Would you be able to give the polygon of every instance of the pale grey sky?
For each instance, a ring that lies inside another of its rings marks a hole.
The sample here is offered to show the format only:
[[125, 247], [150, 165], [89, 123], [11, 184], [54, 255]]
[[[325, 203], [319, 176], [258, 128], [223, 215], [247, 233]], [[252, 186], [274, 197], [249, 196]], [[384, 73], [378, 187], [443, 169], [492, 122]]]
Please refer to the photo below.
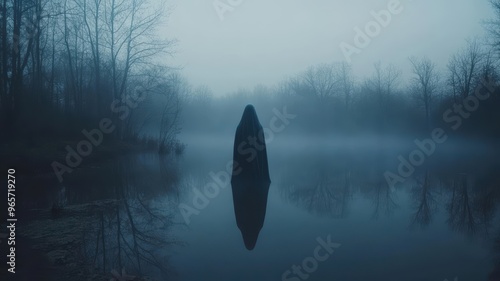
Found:
[[[374, 20], [371, 11], [387, 10], [391, 0], [240, 0], [170, 0], [169, 4], [174, 6], [166, 26], [161, 29], [166, 37], [178, 39], [177, 52], [169, 62], [183, 67], [183, 73], [193, 85], [205, 84], [213, 90], [215, 95], [219, 96], [243, 87], [251, 89], [257, 84], [272, 85], [288, 76], [296, 74], [315, 64], [346, 60], [339, 46], [343, 41], [354, 46], [355, 26], [364, 29], [368, 22]], [[381, 60], [384, 64], [393, 63], [401, 68], [405, 74], [409, 72], [408, 56], [428, 56], [444, 69], [450, 55], [463, 47], [466, 39], [485, 35], [482, 21], [493, 16], [487, 0], [400, 0], [400, 14], [393, 14], [391, 20], [365, 48], [360, 49], [361, 53], [352, 55], [352, 65], [357, 76], [361, 78], [372, 73], [374, 62]], [[231, 11], [224, 11], [222, 20], [213, 5], [218, 1], [221, 6], [235, 4]]]

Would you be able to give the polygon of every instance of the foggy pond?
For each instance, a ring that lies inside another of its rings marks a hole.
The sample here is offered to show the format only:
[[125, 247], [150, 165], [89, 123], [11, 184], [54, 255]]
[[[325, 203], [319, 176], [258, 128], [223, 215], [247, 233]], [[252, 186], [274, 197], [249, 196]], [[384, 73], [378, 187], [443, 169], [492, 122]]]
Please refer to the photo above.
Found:
[[5, 0], [0, 2], [0, 172], [4, 178], [0, 194], [0, 280], [31, 281], [402, 281], [500, 281], [500, 0], [457, 0], [263, 1], [223, 0], [201, 1], [170, 0]]
[[[459, 143], [436, 149], [412, 174], [391, 188], [384, 175], [388, 170], [396, 173], [400, 162], [397, 155], [407, 155], [416, 148], [414, 144], [396, 140], [369, 139], [281, 138], [277, 135], [267, 146], [271, 181], [263, 225], [253, 249], [248, 251], [236, 222], [230, 181], [234, 135], [229, 134], [220, 136], [184, 136], [188, 148], [183, 156], [163, 158], [154, 153], [139, 153], [108, 161], [101, 166], [84, 168], [73, 175], [78, 181], [65, 183], [64, 196], [70, 205], [123, 197], [125, 205], [109, 208], [102, 212], [102, 223], [95, 224], [95, 229], [86, 229], [84, 253], [99, 267], [103, 267], [101, 232], [104, 228], [107, 251], [116, 251], [115, 247], [123, 247], [123, 263], [126, 268], [141, 270], [160, 278], [167, 276], [173, 280], [450, 280], [458, 276], [463, 280], [485, 280], [498, 264], [495, 259], [498, 255], [498, 210], [494, 196], [499, 184], [498, 160], [484, 143]], [[125, 241], [135, 241], [133, 236], [138, 236], [139, 251], [128, 245], [115, 245], [116, 232], [123, 232]], [[55, 190], [50, 194], [45, 194], [47, 204], [60, 200], [61, 190]], [[116, 223], [116, 216], [121, 217], [121, 230]]]

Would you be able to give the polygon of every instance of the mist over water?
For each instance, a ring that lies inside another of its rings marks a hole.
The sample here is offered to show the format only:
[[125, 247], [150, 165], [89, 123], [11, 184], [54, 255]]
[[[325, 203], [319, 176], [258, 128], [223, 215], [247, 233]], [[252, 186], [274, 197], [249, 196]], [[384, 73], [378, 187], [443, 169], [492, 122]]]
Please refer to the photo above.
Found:
[[[498, 171], [498, 158], [487, 159], [472, 147], [470, 152], [452, 159], [440, 158], [448, 153], [437, 155], [393, 191], [389, 188], [382, 174], [388, 169], [397, 169], [397, 161], [389, 161], [376, 145], [368, 146], [353, 145], [356, 152], [306, 142], [296, 143], [281, 148], [268, 145], [271, 178], [266, 219], [255, 249], [251, 253], [245, 251], [234, 224], [229, 189], [223, 190], [199, 216], [193, 216], [189, 231], [181, 233], [194, 244], [178, 261], [179, 268], [184, 268], [183, 280], [195, 280], [204, 276], [227, 279], [238, 278], [245, 280], [276, 280], [291, 265], [300, 263], [304, 257], [312, 255], [316, 237], [332, 234], [334, 241], [343, 244], [313, 277], [320, 281], [335, 276], [342, 280], [365, 280], [369, 278], [396, 280], [443, 280], [450, 272], [467, 280], [481, 276], [485, 277], [492, 266], [478, 261], [493, 257], [491, 232], [498, 220], [486, 221], [482, 220], [497, 213], [496, 208], [488, 207], [488, 198], [499, 183], [495, 176]], [[216, 148], [194, 150], [197, 158], [221, 159], [206, 165], [206, 172], [223, 170], [225, 163], [231, 156], [230, 149]], [[211, 259], [213, 249], [224, 249], [217, 262]], [[194, 258], [204, 273], [189, 271]], [[392, 264], [406, 270], [399, 271], [382, 264]], [[476, 165], [477, 158], [483, 159], [483, 165]], [[226, 269], [228, 264], [234, 265], [236, 269]], [[200, 237], [192, 232], [207, 234]], [[191, 159], [187, 153], [186, 160]]]
[[7, 204], [0, 221], [0, 279], [29, 281], [106, 280], [250, 281], [401, 280], [500, 281], [500, 34], [500, 1], [404, 0], [351, 1], [237, 0], [192, 1], [178, 0], [64, 0], [4, 0], [0, 6], [0, 168], [9, 178], [1, 200]]

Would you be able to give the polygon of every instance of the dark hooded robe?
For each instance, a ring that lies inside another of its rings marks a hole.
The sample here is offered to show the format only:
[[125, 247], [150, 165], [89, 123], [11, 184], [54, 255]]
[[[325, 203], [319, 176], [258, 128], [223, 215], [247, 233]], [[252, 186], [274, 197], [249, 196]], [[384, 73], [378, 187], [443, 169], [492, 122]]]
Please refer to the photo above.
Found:
[[254, 108], [252, 105], [247, 105], [236, 131], [234, 146], [233, 157], [234, 163], [231, 181], [235, 214], [238, 228], [241, 230], [245, 245], [248, 250], [252, 250], [255, 246], [259, 233], [263, 226], [265, 217], [270, 179], [268, 168], [268, 164], [266, 147], [263, 128], [260, 123]]

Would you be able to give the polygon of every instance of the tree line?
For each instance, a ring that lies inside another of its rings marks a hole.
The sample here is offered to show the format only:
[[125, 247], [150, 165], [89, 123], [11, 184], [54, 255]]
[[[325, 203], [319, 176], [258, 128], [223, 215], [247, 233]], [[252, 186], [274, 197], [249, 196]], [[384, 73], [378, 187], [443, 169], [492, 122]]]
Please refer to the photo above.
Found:
[[[117, 140], [139, 140], [147, 137], [157, 139], [149, 145], [161, 151], [161, 143], [175, 142], [175, 136], [180, 130], [180, 119], [190, 127], [203, 129], [201, 124], [219, 126], [219, 115], [233, 111], [234, 105], [246, 100], [266, 108], [286, 103], [301, 116], [296, 123], [311, 131], [329, 131], [342, 133], [377, 132], [388, 134], [427, 132], [432, 128], [447, 123], [442, 113], [452, 110], [447, 119], [469, 116], [456, 107], [465, 107], [480, 85], [493, 85], [499, 80], [498, 59], [500, 52], [500, 1], [490, 0], [497, 17], [485, 23], [490, 35], [487, 39], [469, 39], [462, 49], [451, 56], [445, 70], [439, 71], [436, 63], [426, 57], [417, 56], [407, 59], [412, 68], [411, 79], [403, 82], [402, 73], [397, 67], [379, 62], [374, 65], [372, 75], [362, 79], [354, 75], [350, 65], [344, 61], [315, 65], [271, 87], [257, 86], [252, 90], [240, 89], [230, 97], [216, 99], [207, 87], [192, 88], [179, 73], [164, 63], [173, 50], [176, 41], [160, 38], [157, 28], [166, 19], [169, 9], [164, 1], [137, 0], [0, 0], [0, 125], [4, 138], [59, 139], [81, 138], [81, 129], [98, 128], [99, 120], [110, 115], [117, 127], [111, 136]], [[460, 133], [500, 136], [500, 129], [494, 124], [498, 117], [499, 92], [495, 90], [486, 102], [482, 102]], [[149, 99], [137, 105], [133, 102], [146, 92]], [[180, 107], [186, 112], [180, 116]]]
[[[345, 62], [336, 62], [314, 65], [299, 73], [285, 79], [271, 87], [259, 85], [252, 90], [241, 89], [225, 97], [215, 98], [208, 88], [199, 88], [196, 97], [185, 110], [192, 111], [189, 115], [196, 115], [197, 106], [204, 105], [210, 113], [205, 111], [206, 117], [200, 119], [209, 120], [211, 115], [216, 121], [221, 108], [231, 108], [247, 102], [255, 103], [266, 120], [266, 112], [271, 112], [273, 107], [285, 104], [299, 117], [293, 122], [298, 131], [356, 135], [365, 134], [404, 135], [427, 134], [437, 127], [445, 126], [454, 129], [459, 124], [462, 128], [455, 133], [466, 136], [500, 137], [500, 130], [496, 123], [499, 119], [500, 95], [497, 86], [499, 79], [497, 52], [486, 39], [475, 38], [466, 41], [460, 50], [451, 55], [444, 71], [440, 71], [436, 63], [424, 56], [410, 56], [407, 62], [411, 67], [411, 75], [405, 80], [399, 68], [391, 64], [385, 65], [380, 61], [374, 64], [372, 74], [367, 77], [361, 78], [355, 76], [351, 66]], [[187, 118], [188, 127], [195, 126]], [[480, 100], [476, 96], [486, 97]], [[207, 104], [214, 108], [212, 112]], [[223, 113], [232, 112], [232, 108]]]
[[[0, 125], [5, 139], [27, 137], [58, 139], [82, 138], [80, 130], [98, 127], [100, 118], [111, 116], [117, 128], [112, 135], [112, 139], [121, 140], [137, 138], [144, 119], [141, 115], [133, 112], [137, 108], [153, 113], [148, 117], [160, 125], [162, 133], [154, 138], [166, 140], [168, 134], [165, 130], [175, 131], [180, 99], [178, 74], [164, 63], [173, 50], [176, 41], [160, 38], [157, 28], [165, 20], [169, 10], [164, 1], [135, 0], [1, 0], [0, 7], [0, 106], [1, 110]], [[149, 98], [139, 106], [132, 102], [146, 94]], [[131, 110], [125, 116], [124, 106]]]

